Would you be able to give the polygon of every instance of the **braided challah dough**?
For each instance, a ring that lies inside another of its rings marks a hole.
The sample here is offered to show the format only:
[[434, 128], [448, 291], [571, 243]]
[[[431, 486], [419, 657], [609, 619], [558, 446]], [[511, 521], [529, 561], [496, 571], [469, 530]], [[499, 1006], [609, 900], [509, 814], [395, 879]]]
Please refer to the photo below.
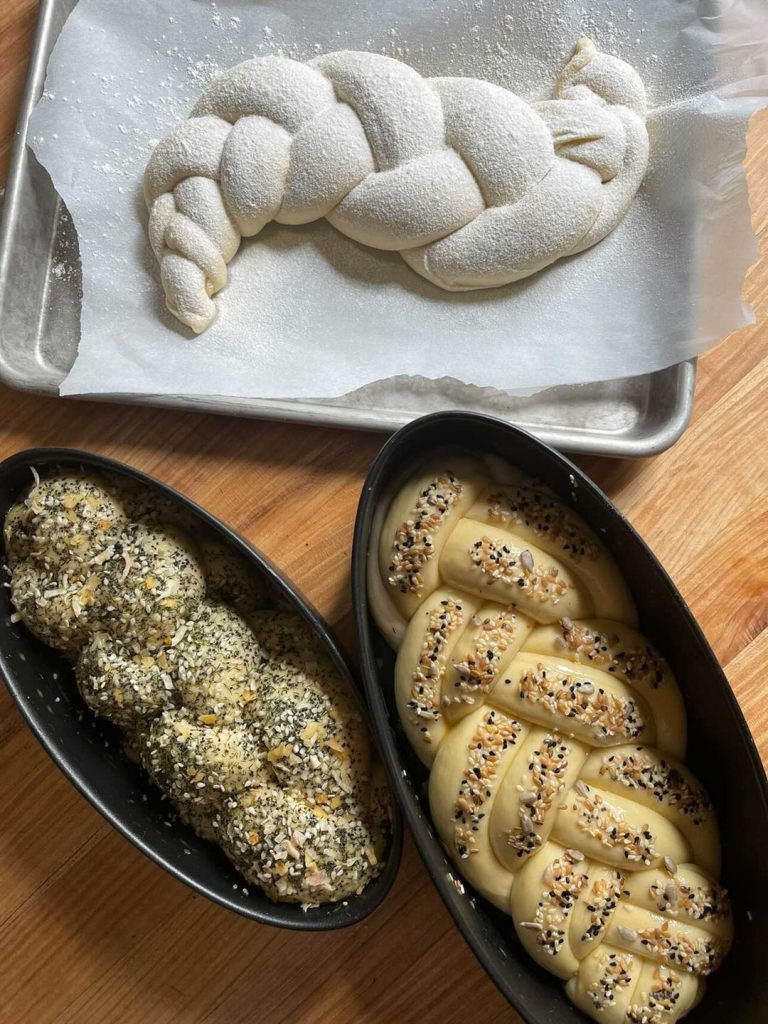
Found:
[[382, 870], [389, 797], [362, 716], [320, 640], [296, 612], [270, 608], [270, 595], [258, 573], [170, 501], [127, 482], [80, 472], [58, 472], [39, 481], [9, 512], [3, 529], [15, 613], [37, 637], [72, 658], [80, 694], [92, 710], [123, 729], [127, 748], [171, 800], [182, 819], [203, 837], [218, 842], [241, 874], [275, 900], [314, 905], [351, 897]]
[[401, 61], [374, 53], [341, 51], [301, 63], [279, 55], [251, 59], [222, 74], [207, 87], [188, 119], [157, 145], [147, 165], [144, 182], [151, 245], [158, 260], [168, 309], [198, 334], [209, 326], [217, 310], [211, 297], [226, 284], [228, 266], [242, 238], [256, 235], [267, 223], [304, 224], [325, 216], [342, 234], [378, 249], [398, 251], [414, 270], [443, 289], [464, 290], [500, 286], [535, 273], [560, 258], [583, 251], [605, 237], [622, 220], [645, 174], [648, 156], [645, 89], [637, 73], [620, 59], [598, 52], [592, 42], [583, 38], [556, 82], [553, 99], [530, 105], [502, 87], [471, 78], [424, 78]]
[[511, 915], [520, 941], [537, 962], [566, 981], [567, 994], [585, 1012], [605, 1024], [673, 1024], [702, 997], [705, 976], [717, 967], [731, 944], [732, 922], [727, 896], [717, 883], [720, 861], [718, 826], [707, 792], [685, 767], [686, 721], [681, 694], [668, 664], [636, 627], [635, 604], [617, 567], [601, 540], [555, 495], [516, 470], [462, 456], [433, 460], [402, 488], [375, 525], [379, 553], [369, 561], [369, 595], [377, 626], [396, 650], [395, 699], [405, 735], [429, 771], [429, 805], [439, 835], [465, 878], [489, 901]]

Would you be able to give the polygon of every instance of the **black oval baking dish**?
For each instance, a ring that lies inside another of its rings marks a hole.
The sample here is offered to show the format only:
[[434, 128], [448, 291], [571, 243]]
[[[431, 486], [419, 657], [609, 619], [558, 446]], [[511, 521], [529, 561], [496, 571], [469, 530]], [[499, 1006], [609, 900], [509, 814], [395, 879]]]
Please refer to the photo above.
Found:
[[703, 1002], [685, 1019], [693, 1024], [721, 1024], [727, 1018], [743, 1024], [763, 1024], [768, 1004], [768, 885], [768, 783], [757, 749], [731, 689], [709, 645], [677, 589], [650, 549], [605, 495], [573, 463], [526, 432], [491, 417], [457, 411], [427, 415], [401, 429], [385, 445], [371, 467], [362, 492], [356, 523], [353, 556], [353, 598], [365, 691], [392, 784], [426, 866], [458, 928], [499, 989], [528, 1024], [585, 1024], [588, 1019], [569, 1002], [559, 981], [536, 965], [518, 943], [511, 919], [461, 883], [431, 823], [427, 795], [428, 772], [411, 748], [401, 729], [392, 696], [395, 655], [378, 632], [368, 608], [366, 573], [376, 516], [421, 461], [434, 452], [462, 450], [501, 457], [551, 488], [601, 535], [628, 580], [638, 607], [643, 632], [665, 653], [686, 698], [689, 727], [688, 764], [708, 788], [719, 817], [723, 839], [723, 879], [733, 899], [735, 944], [720, 970], [710, 978]]
[[[0, 671], [24, 718], [56, 764], [98, 811], [131, 842], [172, 875], [223, 906], [262, 923], [294, 929], [312, 931], [336, 929], [360, 922], [378, 906], [389, 890], [399, 869], [403, 830], [398, 810], [394, 807], [385, 865], [381, 873], [356, 897], [303, 911], [297, 904], [271, 902], [260, 890], [244, 881], [217, 845], [199, 838], [193, 830], [168, 813], [170, 806], [145, 773], [124, 754], [119, 728], [88, 712], [77, 690], [72, 667], [66, 659], [31, 635], [22, 624], [11, 622], [10, 590], [0, 587]], [[0, 521], [32, 481], [32, 465], [42, 474], [50, 468], [87, 468], [129, 478], [173, 501], [247, 561], [272, 589], [302, 616], [320, 638], [361, 708], [365, 710], [355, 678], [325, 622], [291, 582], [265, 557], [231, 529], [177, 491], [129, 466], [93, 453], [66, 448], [41, 448], [21, 452], [0, 463]]]

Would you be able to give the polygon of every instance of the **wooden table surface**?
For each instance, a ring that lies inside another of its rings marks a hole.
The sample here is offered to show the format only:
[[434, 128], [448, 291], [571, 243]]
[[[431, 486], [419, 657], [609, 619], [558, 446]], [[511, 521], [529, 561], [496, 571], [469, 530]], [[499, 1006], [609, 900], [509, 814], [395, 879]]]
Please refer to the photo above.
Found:
[[[4, 688], [0, 690], [0, 1024], [135, 1024], [177, 1022], [288, 1024], [419, 1021], [423, 1024], [492, 1024], [517, 1020], [454, 929], [409, 840], [394, 891], [370, 920], [338, 934], [301, 935], [258, 926], [214, 905], [168, 876], [111, 829], [60, 774], [26, 728]], [[768, 695], [761, 693], [768, 643], [768, 335], [760, 323], [768, 310], [768, 258], [750, 271], [745, 296], [755, 305], [759, 326], [743, 330], [700, 360], [694, 422], [675, 448], [649, 461], [577, 460], [629, 517], [662, 559], [709, 636], [741, 703], [765, 760], [768, 755]], [[351, 616], [347, 566], [360, 483], [384, 436], [158, 410], [45, 399], [0, 388], [0, 458], [34, 444], [81, 446], [127, 461], [180, 489], [251, 539], [289, 574], [350, 643]], [[36, 11], [36, 0], [3, 0], [0, 4], [0, 181], [4, 176]], [[764, 241], [768, 236], [768, 112], [752, 119], [748, 161], [755, 229]], [[304, 517], [310, 491], [312, 508], [324, 510], [323, 520]], [[464, 1009], [471, 993], [472, 1017]]]

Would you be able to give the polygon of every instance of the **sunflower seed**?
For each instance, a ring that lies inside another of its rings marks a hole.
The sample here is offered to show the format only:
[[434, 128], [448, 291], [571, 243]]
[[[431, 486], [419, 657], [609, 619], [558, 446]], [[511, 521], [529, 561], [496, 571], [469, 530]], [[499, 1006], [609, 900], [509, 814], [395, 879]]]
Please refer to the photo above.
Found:
[[568, 848], [565, 852], [569, 859], [575, 863], [583, 861], [585, 859], [585, 855], [581, 851]]

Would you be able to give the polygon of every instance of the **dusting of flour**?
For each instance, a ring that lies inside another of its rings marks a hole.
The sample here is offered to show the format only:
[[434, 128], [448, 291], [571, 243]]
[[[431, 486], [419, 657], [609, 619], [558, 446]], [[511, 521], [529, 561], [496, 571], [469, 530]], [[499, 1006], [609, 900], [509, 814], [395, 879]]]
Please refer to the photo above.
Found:
[[[342, 25], [331, 26], [322, 37], [299, 16], [289, 17], [272, 7], [269, 21], [251, 6], [212, 2], [207, 4], [206, 32], [192, 50], [184, 40], [184, 13], [168, 16], [166, 30], [147, 34], [143, 60], [121, 69], [120, 76], [92, 71], [93, 87], [106, 97], [124, 95], [126, 106], [133, 114], [143, 114], [166, 129], [148, 137], [142, 121], [117, 125], [125, 143], [91, 165], [92, 172], [118, 180], [117, 193], [135, 192], [149, 156], [163, 134], [189, 112], [203, 88], [220, 73], [249, 57], [276, 54], [304, 61], [330, 50], [356, 49], [385, 54], [410, 64], [424, 76], [452, 75], [484, 78], [532, 100], [549, 96], [556, 71], [568, 60], [575, 40], [584, 33], [594, 39], [602, 51], [625, 57], [637, 68], [645, 82], [652, 82], [659, 57], [643, 45], [648, 26], [639, 9], [627, 8], [620, 17], [600, 3], [568, 8], [561, 0], [531, 0], [523, 16], [511, 12], [508, 0], [433, 0], [421, 14], [411, 13], [375, 35]], [[157, 73], [161, 67], [160, 91], [150, 98], [144, 95], [140, 78]], [[83, 97], [64, 94], [57, 99], [77, 106], [87, 116]], [[333, 242], [324, 246], [330, 260], [335, 259]], [[347, 250], [348, 241], [338, 238], [335, 248]], [[71, 273], [71, 267], [63, 266], [58, 274]], [[58, 98], [46, 91], [44, 98]]]
[[[30, 141], [70, 211], [79, 237], [84, 289], [81, 350], [63, 393], [127, 392], [284, 398], [331, 396], [379, 378], [401, 375], [394, 402], [415, 411], [421, 403], [402, 389], [402, 375], [452, 378], [520, 390], [649, 372], [697, 353], [745, 319], [738, 289], [753, 251], [740, 165], [746, 120], [761, 89], [756, 40], [768, 37], [753, 10], [759, 0], [735, 0], [726, 7], [738, 22], [717, 47], [718, 75], [709, 63], [715, 26], [706, 24], [698, 0], [387, 0], [218, 0], [78, 0], [48, 67], [46, 94], [30, 121]], [[545, 96], [576, 41], [583, 33], [639, 70], [656, 110], [651, 117], [652, 165], [637, 199], [619, 229], [593, 249], [524, 282], [489, 292], [439, 296], [394, 254], [377, 252], [345, 238], [323, 221], [307, 226], [268, 225], [255, 242], [245, 244], [233, 265], [227, 300], [202, 343], [193, 345], [164, 310], [155, 264], [147, 242], [147, 214], [141, 188], [143, 171], [154, 145], [187, 116], [204, 87], [217, 73], [249, 57], [281, 53], [302, 60], [348, 47], [400, 58], [425, 76], [464, 75], [496, 82], [528, 100]], [[64, 290], [70, 277], [80, 281], [77, 249], [56, 256], [51, 284]], [[710, 266], [720, 283], [709, 299], [697, 287]], [[708, 96], [714, 85], [734, 85], [726, 101]], [[692, 252], [705, 264], [699, 273]]]

